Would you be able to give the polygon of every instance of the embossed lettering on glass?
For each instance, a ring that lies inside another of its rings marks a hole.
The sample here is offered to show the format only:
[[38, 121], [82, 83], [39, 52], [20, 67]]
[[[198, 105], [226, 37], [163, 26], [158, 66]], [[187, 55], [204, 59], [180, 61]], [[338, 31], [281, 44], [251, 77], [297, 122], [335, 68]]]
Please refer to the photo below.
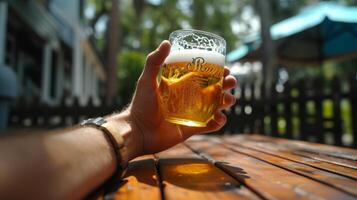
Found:
[[169, 55], [166, 59], [162, 68], [159, 87], [160, 99], [160, 104], [165, 120], [174, 123], [188, 126], [203, 127], [212, 119], [215, 112], [218, 108], [220, 104], [222, 96], [222, 88], [226, 46], [226, 41], [221, 37], [212, 33], [196, 30], [178, 30], [170, 34], [171, 51]]

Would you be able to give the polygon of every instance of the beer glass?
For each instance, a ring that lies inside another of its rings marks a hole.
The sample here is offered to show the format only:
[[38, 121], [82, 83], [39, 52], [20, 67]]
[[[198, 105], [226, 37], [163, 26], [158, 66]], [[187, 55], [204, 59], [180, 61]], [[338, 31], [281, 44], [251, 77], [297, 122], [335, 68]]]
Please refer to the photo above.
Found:
[[161, 69], [160, 81], [159, 88], [160, 104], [163, 115], [166, 121], [182, 125], [197, 127], [205, 127], [212, 118], [215, 112], [218, 108], [222, 99], [222, 88], [226, 46], [225, 40], [219, 36], [208, 32], [197, 30], [186, 29], [184, 30], [178, 30], [171, 33], [169, 39], [172, 46], [170, 53], [166, 59]]

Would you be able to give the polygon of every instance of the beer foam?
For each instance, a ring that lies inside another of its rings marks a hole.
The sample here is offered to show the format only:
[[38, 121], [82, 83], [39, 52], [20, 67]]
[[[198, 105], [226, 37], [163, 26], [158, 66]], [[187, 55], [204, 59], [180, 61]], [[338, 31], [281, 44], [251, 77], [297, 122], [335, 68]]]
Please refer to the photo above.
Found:
[[190, 62], [195, 58], [200, 57], [204, 58], [206, 63], [216, 64], [219, 65], [224, 66], [225, 60], [225, 56], [219, 53], [211, 51], [196, 49], [188, 49], [186, 50], [181, 50], [170, 52], [169, 56], [166, 58], [165, 63], [168, 64], [178, 62]]

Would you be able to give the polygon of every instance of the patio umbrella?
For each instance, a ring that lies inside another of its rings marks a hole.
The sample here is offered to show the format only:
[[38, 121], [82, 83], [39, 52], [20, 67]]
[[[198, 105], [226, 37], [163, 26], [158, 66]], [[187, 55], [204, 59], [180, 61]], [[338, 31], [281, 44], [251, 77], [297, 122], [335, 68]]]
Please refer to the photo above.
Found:
[[[349, 7], [329, 2], [323, 2], [308, 7], [304, 9], [297, 15], [275, 24], [271, 28], [271, 37], [275, 42], [277, 58], [278, 63], [283, 64], [301, 64], [312, 63], [319, 64], [326, 60], [349, 58], [353, 56], [357, 56], [357, 7]], [[243, 61], [255, 61], [260, 59], [259, 54], [261, 46], [261, 39], [259, 35], [253, 35], [243, 39], [243, 45], [228, 54], [227, 57], [228, 62]]]

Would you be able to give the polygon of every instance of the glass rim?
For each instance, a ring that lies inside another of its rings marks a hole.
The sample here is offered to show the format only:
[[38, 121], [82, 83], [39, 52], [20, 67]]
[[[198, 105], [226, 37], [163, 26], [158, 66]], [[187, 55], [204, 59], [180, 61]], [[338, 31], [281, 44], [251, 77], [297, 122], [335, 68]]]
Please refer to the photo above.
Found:
[[214, 33], [201, 30], [195, 29], [179, 29], [177, 30], [176, 30], [170, 33], [169, 38], [170, 38], [175, 34], [182, 32], [190, 32], [197, 33], [210, 36], [218, 39], [222, 41], [226, 49], [226, 40], [222, 37]]

